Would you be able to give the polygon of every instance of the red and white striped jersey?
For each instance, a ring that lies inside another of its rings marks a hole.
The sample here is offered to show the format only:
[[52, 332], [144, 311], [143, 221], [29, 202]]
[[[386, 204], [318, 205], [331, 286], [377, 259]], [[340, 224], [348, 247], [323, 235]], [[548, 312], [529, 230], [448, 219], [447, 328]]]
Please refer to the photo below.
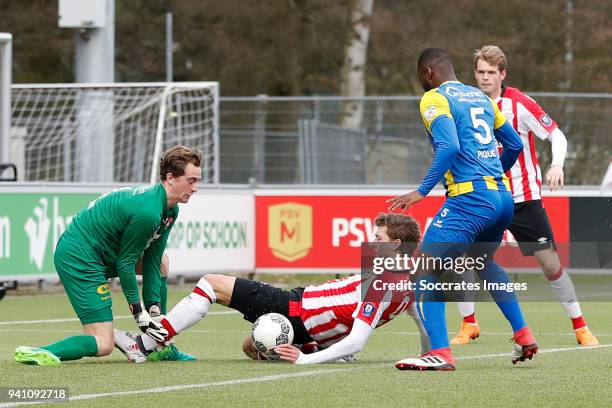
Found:
[[353, 275], [348, 277], [328, 281], [320, 285], [305, 288], [301, 302], [301, 308], [299, 315], [312, 339], [317, 342], [320, 347], [325, 348], [343, 339], [350, 333], [355, 319], [360, 319], [369, 324], [374, 328], [381, 326], [406, 310], [413, 300], [412, 292], [407, 291], [377, 292], [373, 296], [369, 293], [364, 296], [362, 289], [363, 278], [359, 275]]
[[534, 135], [543, 140], [547, 139], [558, 126], [535, 101], [516, 88], [508, 87], [503, 87], [501, 96], [495, 100], [500, 110], [518, 133], [524, 145], [524, 148], [513, 167], [506, 173], [510, 181], [515, 203], [533, 200], [541, 199], [541, 189], [542, 177], [536, 154]]

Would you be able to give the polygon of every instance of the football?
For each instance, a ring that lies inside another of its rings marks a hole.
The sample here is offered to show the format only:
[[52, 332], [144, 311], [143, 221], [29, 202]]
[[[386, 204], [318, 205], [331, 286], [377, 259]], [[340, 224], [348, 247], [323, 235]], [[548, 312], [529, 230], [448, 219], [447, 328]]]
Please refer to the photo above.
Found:
[[254, 322], [251, 333], [253, 344], [259, 352], [260, 352], [268, 359], [275, 359], [279, 357], [274, 351], [275, 347], [282, 344], [290, 344], [293, 342], [294, 332], [290, 321], [284, 316], [277, 313], [270, 313], [261, 316]]

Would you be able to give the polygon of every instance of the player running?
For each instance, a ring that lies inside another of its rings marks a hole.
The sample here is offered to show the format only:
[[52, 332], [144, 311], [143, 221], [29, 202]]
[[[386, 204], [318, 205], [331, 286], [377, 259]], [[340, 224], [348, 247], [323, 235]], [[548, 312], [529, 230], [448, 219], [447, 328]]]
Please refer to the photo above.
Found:
[[[514, 216], [508, 229], [516, 239], [522, 254], [526, 256], [534, 256], [548, 280], [555, 295], [571, 319], [577, 342], [583, 346], [593, 346], [599, 344], [598, 340], [590, 331], [582, 314], [573, 283], [569, 275], [563, 269], [556, 248], [552, 231], [548, 217], [541, 200], [541, 191], [542, 177], [536, 154], [534, 135], [543, 140], [550, 140], [552, 155], [551, 166], [544, 179], [553, 191], [564, 186], [563, 166], [567, 148], [567, 140], [557, 125], [535, 101], [517, 89], [503, 85], [507, 72], [506, 68], [507, 62], [505, 54], [498, 46], [488, 45], [474, 52], [474, 67], [476, 80], [480, 89], [497, 103], [498, 107], [519, 134], [523, 142], [524, 148], [517, 161], [506, 174], [509, 178], [514, 200]], [[457, 335], [451, 340], [451, 344], [467, 344], [470, 340], [479, 336], [480, 331], [475, 316], [474, 302], [462, 302], [457, 304], [463, 317], [463, 322]]]
[[[373, 330], [405, 312], [413, 318], [421, 333], [421, 354], [428, 352], [429, 346], [427, 335], [416, 310], [411, 292], [397, 290], [370, 296], [362, 290], [364, 277], [357, 275], [329, 281], [319, 285], [285, 291], [260, 282], [225, 275], [211, 274], [202, 277], [192, 292], [175, 306], [161, 322], [168, 332], [164, 342], [200, 321], [207, 313], [212, 303], [218, 303], [241, 312], [246, 320], [253, 322], [262, 315], [274, 312], [286, 316], [292, 324], [294, 331], [294, 343], [302, 345], [315, 342], [319, 350], [307, 355], [291, 344], [277, 347], [276, 351], [282, 359], [298, 364], [311, 364], [335, 361], [360, 351], [365, 345]], [[419, 241], [420, 231], [418, 224], [413, 218], [399, 214], [380, 214], [375, 220], [376, 229], [375, 234], [377, 243], [389, 243], [395, 253], [407, 252], [400, 243], [404, 242], [415, 243]], [[163, 358], [164, 351], [155, 351], [160, 340], [148, 335], [135, 336], [115, 329], [115, 344], [133, 361], [156, 360]], [[251, 343], [245, 341], [244, 349], [248, 356], [255, 357], [256, 353]], [[402, 273], [394, 276], [407, 276]]]
[[[51, 344], [37, 348], [22, 345], [16, 349], [14, 355], [16, 361], [27, 364], [44, 365], [58, 365], [62, 361], [75, 360], [85, 357], [104, 356], [110, 354], [114, 347], [112, 304], [107, 278], [119, 277], [124, 295], [140, 330], [161, 341], [169, 334], [164, 327], [150, 315], [163, 313], [162, 303], [166, 297], [160, 269], [163, 254], [170, 231], [178, 215], [178, 203], [186, 203], [197, 190], [201, 175], [201, 153], [181, 146], [175, 146], [163, 154], [160, 163], [161, 182], [154, 185], [118, 189], [100, 197], [76, 215], [71, 223], [59, 239], [54, 256], [55, 267], [72, 305], [83, 326], [84, 335], [72, 336]], [[139, 296], [135, 270], [138, 264], [143, 276], [143, 304]], [[189, 359], [172, 346], [166, 351], [166, 356], [184, 359]]]
[[[421, 250], [428, 256], [456, 259], [466, 253], [473, 257], [487, 258], [483, 268], [477, 273], [489, 282], [511, 283], [507, 274], [492, 258], [501, 241], [503, 233], [512, 218], [513, 203], [507, 178], [504, 174], [514, 163], [523, 147], [520, 138], [493, 102], [478, 89], [458, 82], [449, 55], [440, 48], [428, 48], [419, 56], [417, 67], [418, 78], [425, 92], [420, 104], [420, 109], [426, 130], [434, 149], [434, 159], [424, 179], [416, 191], [389, 200], [391, 209], [407, 209], [424, 198], [443, 177], [447, 193], [447, 199], [426, 231]], [[431, 353], [426, 356], [401, 360], [396, 363], [397, 369], [424, 370], [455, 370], [455, 365], [449, 344], [445, 316], [445, 304], [442, 291], [419, 291], [418, 285], [416, 294], [419, 304], [419, 313], [431, 340]], [[524, 319], [515, 294], [491, 290], [491, 295], [511, 325], [514, 333], [513, 363], [530, 358], [537, 352], [537, 344]], [[424, 271], [418, 282], [437, 282], [436, 271]], [[502, 156], [498, 157], [495, 138], [501, 140], [505, 146]]]

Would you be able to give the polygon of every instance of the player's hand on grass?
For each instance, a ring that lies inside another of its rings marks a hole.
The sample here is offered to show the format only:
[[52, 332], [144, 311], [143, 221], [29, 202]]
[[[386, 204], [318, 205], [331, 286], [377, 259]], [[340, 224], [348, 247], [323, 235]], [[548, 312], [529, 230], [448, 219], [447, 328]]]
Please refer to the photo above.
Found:
[[158, 342], [163, 342], [168, 335], [168, 331], [161, 324], [154, 321], [146, 310], [141, 306], [143, 305], [139, 302], [128, 305], [133, 315], [140, 330]]
[[552, 165], [545, 177], [546, 183], [548, 184], [551, 191], [554, 191], [564, 186], [564, 174], [562, 166], [556, 165]]
[[407, 210], [411, 206], [416, 203], [422, 200], [425, 197], [417, 191], [412, 191], [410, 193], [392, 198], [385, 202], [390, 203], [389, 210], [401, 209], [403, 211]]
[[279, 355], [282, 360], [288, 361], [292, 363], [297, 363], [302, 353], [299, 349], [292, 345], [286, 344], [281, 344], [275, 348], [275, 352]]

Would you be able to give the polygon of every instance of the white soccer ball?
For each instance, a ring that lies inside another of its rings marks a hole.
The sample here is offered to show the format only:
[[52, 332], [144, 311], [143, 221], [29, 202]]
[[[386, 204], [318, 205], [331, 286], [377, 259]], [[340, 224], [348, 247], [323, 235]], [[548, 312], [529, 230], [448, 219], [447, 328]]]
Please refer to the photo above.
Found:
[[257, 350], [263, 354], [267, 359], [274, 359], [279, 357], [274, 351], [275, 347], [282, 344], [292, 344], [294, 336], [294, 332], [290, 321], [283, 315], [276, 313], [270, 313], [261, 316], [254, 322], [251, 333], [253, 344]]

